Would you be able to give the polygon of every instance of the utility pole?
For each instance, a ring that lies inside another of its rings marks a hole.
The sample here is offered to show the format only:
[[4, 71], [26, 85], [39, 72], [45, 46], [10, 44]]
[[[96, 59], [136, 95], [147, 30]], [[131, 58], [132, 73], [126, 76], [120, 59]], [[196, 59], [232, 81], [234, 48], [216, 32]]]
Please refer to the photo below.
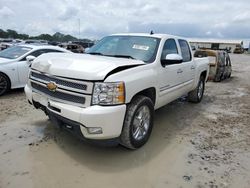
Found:
[[79, 36], [78, 40], [80, 41], [81, 31], [80, 29], [81, 25], [80, 26], [81, 22], [80, 24], [80, 18], [78, 19], [79, 27]]

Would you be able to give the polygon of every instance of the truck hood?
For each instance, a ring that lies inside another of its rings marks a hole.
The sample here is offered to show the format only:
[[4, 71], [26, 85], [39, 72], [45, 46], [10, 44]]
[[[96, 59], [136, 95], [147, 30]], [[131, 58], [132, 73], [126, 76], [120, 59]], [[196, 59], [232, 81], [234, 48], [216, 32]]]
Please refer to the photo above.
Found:
[[112, 71], [117, 70], [116, 72], [132, 67], [145, 64], [143, 61], [123, 58], [118, 58], [103, 56], [85, 54], [81, 54], [47, 53], [49, 54], [44, 54], [35, 59], [31, 67], [36, 70], [53, 75], [71, 78], [86, 80], [104, 80], [107, 75]]

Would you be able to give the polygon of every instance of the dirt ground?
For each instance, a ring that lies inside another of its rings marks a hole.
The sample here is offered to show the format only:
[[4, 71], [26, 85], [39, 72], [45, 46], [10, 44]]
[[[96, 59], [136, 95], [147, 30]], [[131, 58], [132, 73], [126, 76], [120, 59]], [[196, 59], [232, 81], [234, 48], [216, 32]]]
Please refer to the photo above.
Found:
[[155, 125], [149, 142], [141, 149], [134, 151], [130, 151], [120, 146], [111, 148], [107, 148], [90, 145], [76, 138], [67, 132], [55, 128], [44, 114], [27, 103], [22, 89], [13, 91], [0, 98], [0, 188], [13, 187], [59, 188], [78, 187], [94, 188], [98, 187], [117, 188], [162, 188], [215, 188], [219, 187], [226, 188], [249, 188], [250, 182], [250, 55], [231, 55], [233, 66], [233, 73], [231, 79], [219, 83], [207, 82], [204, 100], [199, 104], [192, 104], [183, 99], [178, 100], [156, 111], [155, 116]]

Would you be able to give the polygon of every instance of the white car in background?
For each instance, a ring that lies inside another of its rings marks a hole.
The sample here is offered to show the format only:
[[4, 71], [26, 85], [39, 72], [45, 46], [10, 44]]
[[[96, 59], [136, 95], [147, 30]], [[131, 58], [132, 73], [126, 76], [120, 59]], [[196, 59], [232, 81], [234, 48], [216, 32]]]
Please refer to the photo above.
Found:
[[28, 80], [28, 75], [29, 67], [31, 63], [34, 59], [40, 55], [46, 53], [61, 52], [65, 52], [72, 53], [62, 48], [55, 46], [37, 44], [27, 45], [29, 44], [25, 44], [23, 45], [17, 45], [9, 48], [2, 51], [0, 51], [0, 96], [7, 92], [10, 89], [21, 88], [25, 86]]

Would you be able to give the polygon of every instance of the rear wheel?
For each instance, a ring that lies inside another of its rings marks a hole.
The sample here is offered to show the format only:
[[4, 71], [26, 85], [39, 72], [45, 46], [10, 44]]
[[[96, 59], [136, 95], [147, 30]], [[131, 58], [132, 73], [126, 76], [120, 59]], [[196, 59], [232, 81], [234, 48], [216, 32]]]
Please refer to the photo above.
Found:
[[205, 80], [204, 76], [201, 76], [198, 83], [197, 87], [192, 91], [188, 93], [188, 100], [191, 102], [198, 103], [202, 100], [204, 92], [205, 86]]
[[10, 83], [9, 79], [5, 74], [1, 73], [0, 73], [0, 96], [7, 92], [10, 88]]
[[130, 149], [135, 149], [139, 148], [145, 144], [149, 138], [152, 130], [153, 124], [154, 111], [154, 107], [152, 102], [148, 97], [142, 96], [136, 96], [132, 101], [127, 107], [126, 117], [125, 118], [122, 132], [120, 138], [120, 144]]

